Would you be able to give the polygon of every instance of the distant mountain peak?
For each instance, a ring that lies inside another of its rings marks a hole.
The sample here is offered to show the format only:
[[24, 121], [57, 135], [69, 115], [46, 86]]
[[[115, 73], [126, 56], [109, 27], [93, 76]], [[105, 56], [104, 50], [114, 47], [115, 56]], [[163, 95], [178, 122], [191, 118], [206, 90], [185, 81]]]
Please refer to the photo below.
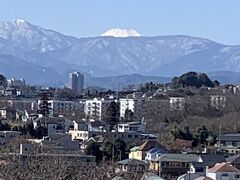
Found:
[[77, 38], [72, 37], [64, 35], [60, 33], [40, 27], [40, 26], [32, 24], [24, 19], [23, 18], [19, 18], [12, 21], [6, 21], [0, 22], [0, 38], [4, 39], [10, 42], [19, 44], [19, 45], [30, 50], [35, 50], [41, 52], [46, 52], [64, 48], [66, 48], [72, 45], [77, 42]]
[[119, 37], [136, 37], [141, 36], [140, 33], [139, 34], [136, 30], [130, 29], [125, 29], [117, 28], [113, 28], [115, 29], [111, 29], [100, 35], [102, 36], [106, 36]]
[[13, 20], [14, 23], [18, 24], [29, 23], [27, 21], [22, 18], [18, 18], [18, 19]]

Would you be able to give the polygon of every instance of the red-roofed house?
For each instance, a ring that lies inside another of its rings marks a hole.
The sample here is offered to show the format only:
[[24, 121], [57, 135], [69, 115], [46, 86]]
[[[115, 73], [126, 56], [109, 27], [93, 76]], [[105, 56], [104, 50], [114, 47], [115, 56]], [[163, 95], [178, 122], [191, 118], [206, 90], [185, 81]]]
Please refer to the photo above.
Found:
[[240, 170], [227, 163], [223, 162], [225, 163], [218, 163], [213, 167], [207, 170], [206, 175], [208, 177], [213, 179], [214, 180], [240, 180]]

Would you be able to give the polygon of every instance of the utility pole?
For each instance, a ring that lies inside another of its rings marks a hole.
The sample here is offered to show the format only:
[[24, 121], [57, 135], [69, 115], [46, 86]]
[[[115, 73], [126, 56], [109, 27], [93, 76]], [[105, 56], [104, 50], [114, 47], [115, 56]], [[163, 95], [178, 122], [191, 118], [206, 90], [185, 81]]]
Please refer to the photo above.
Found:
[[219, 150], [221, 150], [221, 128], [222, 128], [220, 123], [219, 130]]
[[112, 143], [112, 164], [114, 164], [114, 152], [115, 154], [114, 149], [114, 136], [113, 134]]

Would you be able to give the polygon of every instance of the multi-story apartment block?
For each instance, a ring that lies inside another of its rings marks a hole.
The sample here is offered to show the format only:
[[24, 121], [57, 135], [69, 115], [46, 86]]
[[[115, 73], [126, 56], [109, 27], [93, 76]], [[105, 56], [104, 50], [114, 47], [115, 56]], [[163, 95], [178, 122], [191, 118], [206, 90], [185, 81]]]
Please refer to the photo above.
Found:
[[210, 102], [211, 106], [217, 108], [215, 109], [220, 109], [225, 107], [226, 105], [226, 97], [222, 95], [211, 95], [210, 98]]
[[95, 98], [94, 99], [90, 99], [85, 101], [85, 106], [84, 111], [86, 116], [95, 120], [102, 120], [105, 114], [107, 108], [110, 104], [112, 101], [113, 100], [108, 100]]
[[185, 98], [183, 97], [170, 97], [169, 99], [170, 105], [170, 109], [173, 110], [183, 110], [185, 106]]
[[[54, 115], [52, 116], [59, 115], [71, 115], [79, 113], [83, 113], [84, 111], [84, 102], [80, 101], [70, 101], [54, 100], [50, 100], [47, 102], [51, 104], [49, 106], [51, 110], [50, 115]], [[41, 101], [42, 100], [38, 100], [38, 108]]]
[[125, 117], [125, 113], [127, 109], [133, 111], [131, 112], [136, 113], [137, 104], [137, 100], [135, 99], [122, 98], [121, 100], [120, 98], [120, 117], [123, 118]]
[[121, 99], [120, 100], [120, 117], [123, 118], [125, 117], [125, 113], [127, 109], [132, 111], [135, 119], [138, 120], [142, 119], [143, 117], [148, 118], [152, 115], [157, 114], [161, 112], [165, 109], [169, 109], [169, 102], [166, 100], [159, 100], [143, 98], [137, 98], [139, 99], [131, 98], [132, 99], [127, 98], [123, 98]]

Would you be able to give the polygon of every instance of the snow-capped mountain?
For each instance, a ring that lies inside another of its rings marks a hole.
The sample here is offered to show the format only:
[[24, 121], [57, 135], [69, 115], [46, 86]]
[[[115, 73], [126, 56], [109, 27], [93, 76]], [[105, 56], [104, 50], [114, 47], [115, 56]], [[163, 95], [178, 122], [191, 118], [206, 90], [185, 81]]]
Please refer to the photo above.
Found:
[[116, 29], [111, 29], [100, 35], [102, 36], [106, 36], [119, 37], [136, 37], [141, 36], [140, 33], [139, 33], [136, 31], [132, 29], [128, 29], [114, 28]]
[[29, 49], [30, 50], [35, 50], [41, 52], [53, 51], [53, 50], [65, 48], [70, 46], [77, 41], [77, 38], [72, 37], [70, 36], [66, 36], [57, 32], [50, 30], [45, 29], [38, 26], [33, 25], [26, 21], [22, 19], [17, 19], [10, 22], [5, 21], [0, 23], [0, 37], [11, 42], [17, 43], [24, 47]]
[[[240, 46], [233, 46], [225, 45], [206, 39], [195, 37], [179, 35], [175, 36], [165, 36], [145, 37], [133, 30], [111, 30], [103, 34], [103, 36], [84, 38], [77, 38], [61, 34], [55, 31], [45, 29], [39, 26], [34, 25], [22, 19], [18, 19], [11, 22], [0, 22], [0, 67], [0, 71], [17, 78], [23, 77], [30, 82], [36, 82], [35, 77], [40, 76], [42, 80], [37, 83], [50, 81], [49, 76], [54, 77], [57, 83], [59, 80], [63, 81], [67, 80], [67, 73], [71, 71], [76, 70], [95, 76], [108, 76], [128, 74], [134, 74], [134, 73], [151, 76], [167, 76], [169, 77], [178, 75], [187, 71], [198, 71], [202, 72], [221, 71], [240, 71]], [[31, 77], [31, 72], [36, 75]], [[26, 69], [28, 69], [26, 76]]]

